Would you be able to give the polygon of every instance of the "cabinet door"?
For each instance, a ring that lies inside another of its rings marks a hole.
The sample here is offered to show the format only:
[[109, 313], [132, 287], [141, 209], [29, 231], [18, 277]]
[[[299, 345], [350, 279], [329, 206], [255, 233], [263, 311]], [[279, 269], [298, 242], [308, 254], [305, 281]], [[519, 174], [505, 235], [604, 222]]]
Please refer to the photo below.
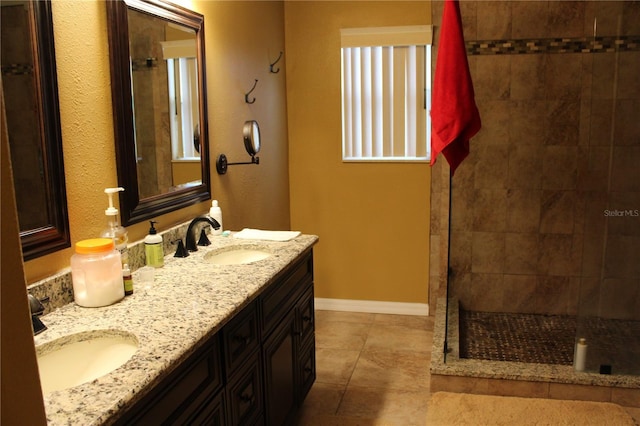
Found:
[[296, 381], [294, 340], [296, 332], [295, 327], [295, 311], [291, 310], [265, 343], [264, 347], [266, 420], [268, 425], [281, 425], [290, 423], [295, 412], [296, 402], [295, 385]]
[[242, 370], [233, 373], [231, 381], [227, 384], [228, 414], [229, 425], [250, 425], [259, 424], [261, 418], [263, 414], [262, 371], [259, 353], [256, 353], [248, 359]]

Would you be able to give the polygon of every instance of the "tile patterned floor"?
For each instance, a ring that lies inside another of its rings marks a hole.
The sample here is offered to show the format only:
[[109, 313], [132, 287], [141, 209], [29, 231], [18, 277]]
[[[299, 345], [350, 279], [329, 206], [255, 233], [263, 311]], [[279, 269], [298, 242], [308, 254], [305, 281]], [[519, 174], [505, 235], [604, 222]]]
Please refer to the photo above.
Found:
[[[396, 426], [425, 425], [430, 394], [430, 378], [429, 369], [433, 332], [433, 317], [406, 316], [328, 311], [316, 311], [316, 351], [317, 379], [305, 401], [296, 425], [301, 426]], [[625, 408], [635, 420], [640, 426], [640, 408]]]
[[433, 330], [433, 317], [406, 316], [326, 311], [316, 311], [316, 351], [317, 379], [304, 404], [298, 426], [407, 425], [425, 425], [430, 382], [429, 367]]

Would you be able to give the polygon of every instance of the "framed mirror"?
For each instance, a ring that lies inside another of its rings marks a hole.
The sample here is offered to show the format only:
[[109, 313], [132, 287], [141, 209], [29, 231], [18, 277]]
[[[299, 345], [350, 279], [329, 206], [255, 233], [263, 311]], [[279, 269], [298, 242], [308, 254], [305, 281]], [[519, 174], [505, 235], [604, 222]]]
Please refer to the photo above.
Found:
[[120, 194], [121, 223], [125, 226], [158, 216], [211, 198], [208, 143], [204, 34], [204, 19], [202, 15], [171, 3], [158, 0], [119, 0], [106, 2], [109, 36], [112, 94], [115, 130], [118, 185], [126, 189]]
[[60, 125], [58, 93], [51, 4], [49, 0], [37, 1], [4, 1], [0, 2], [1, 36], [2, 94], [4, 101], [19, 224], [24, 260], [30, 260], [70, 246], [62, 141]]

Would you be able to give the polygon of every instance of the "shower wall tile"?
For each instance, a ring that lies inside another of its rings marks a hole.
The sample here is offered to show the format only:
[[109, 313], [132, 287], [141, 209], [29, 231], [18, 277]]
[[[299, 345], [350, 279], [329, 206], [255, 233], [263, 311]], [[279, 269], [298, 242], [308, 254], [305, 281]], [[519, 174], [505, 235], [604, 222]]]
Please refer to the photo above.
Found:
[[463, 30], [464, 36], [466, 40], [471, 40], [478, 39], [478, 21], [477, 17], [478, 13], [478, 5], [476, 1], [464, 1], [460, 2], [461, 20], [462, 18]]
[[477, 39], [482, 40], [499, 40], [511, 38], [511, 27], [512, 23], [511, 14], [511, 1], [492, 1], [483, 4], [477, 9], [477, 20], [478, 24], [477, 33]]
[[513, 101], [510, 110], [510, 125], [509, 132], [511, 145], [531, 145], [540, 146], [544, 144], [546, 134], [547, 134], [548, 125], [546, 122], [547, 116], [547, 105], [546, 101], [538, 100], [525, 100], [521, 101]]
[[600, 304], [601, 310], [600, 315], [609, 318], [631, 320], [640, 319], [637, 309], [637, 301], [640, 296], [640, 280], [636, 279], [608, 278], [603, 281], [603, 290], [601, 293], [601, 299]]
[[[614, 235], [635, 236], [640, 237], [640, 192], [627, 192], [613, 191], [610, 195], [609, 211], [612, 210], [612, 215], [608, 217], [608, 230], [609, 234]], [[613, 217], [613, 212], [618, 215]]]
[[[627, 145], [640, 145], [640, 97], [633, 99], [618, 100], [615, 102], [614, 139], [616, 146]], [[640, 74], [640, 68], [638, 70]]]
[[563, 100], [550, 101], [548, 104], [548, 126], [545, 141], [545, 145], [578, 145], [579, 141], [579, 130], [580, 108], [581, 104], [580, 100], [567, 99]]
[[582, 61], [581, 54], [549, 54], [544, 55], [546, 59], [545, 74], [545, 93], [547, 99], [571, 99], [576, 100], [580, 98], [582, 80], [581, 76], [582, 70]]
[[628, 191], [635, 192], [640, 191], [640, 180], [638, 177], [638, 168], [640, 164], [640, 145], [636, 146], [616, 146], [613, 150], [613, 158], [611, 182], [612, 188], [619, 191]]
[[499, 274], [503, 273], [504, 267], [505, 239], [505, 234], [500, 232], [472, 232], [472, 250], [471, 269], [473, 273], [482, 273]]
[[603, 249], [604, 233], [587, 229], [584, 235], [581, 272], [583, 277], [598, 278], [601, 276], [603, 257]]
[[577, 164], [578, 148], [575, 146], [545, 146], [543, 151], [542, 170], [542, 188], [550, 190], [572, 190], [576, 188], [577, 176]]
[[525, 190], [509, 189], [507, 197], [507, 216], [506, 231], [511, 232], [538, 232], [540, 220], [541, 202], [540, 203], [542, 192], [539, 190]]
[[574, 231], [574, 210], [577, 197], [575, 191], [543, 191], [541, 201], [540, 224], [540, 232], [548, 234], [572, 234]]
[[626, 35], [636, 35], [640, 34], [640, 3], [628, 1], [624, 1], [623, 3], [622, 20], [623, 24], [622, 33]]
[[591, 103], [590, 119], [591, 126], [589, 130], [589, 138], [588, 145], [593, 146], [607, 146], [611, 145], [612, 121], [614, 102], [610, 99], [593, 99]]
[[[640, 262], [638, 262], [638, 253], [640, 253], [640, 237], [623, 235], [613, 235], [609, 234], [607, 239], [605, 256], [604, 261], [604, 273], [606, 278], [636, 278], [640, 276]], [[614, 217], [609, 220], [615, 220]]]
[[504, 272], [507, 274], [535, 274], [537, 270], [538, 248], [538, 233], [505, 233], [505, 259]]
[[474, 138], [471, 148], [485, 144], [498, 145], [502, 144], [509, 145], [509, 125], [510, 115], [509, 110], [510, 102], [507, 100], [492, 100], [486, 99], [484, 100], [477, 100], [477, 105], [481, 116], [482, 124], [482, 128]]
[[614, 35], [618, 34], [618, 21], [617, 17], [623, 13], [623, 5], [627, 1], [605, 1], [598, 0], [594, 1], [589, 1], [585, 2], [584, 36], [594, 36], [594, 19], [597, 19], [597, 30], [596, 34], [599, 36], [610, 35]]
[[640, 52], [636, 51], [629, 51], [627, 52], [619, 52], [619, 60], [615, 70], [618, 72], [617, 91], [617, 99], [640, 99], [640, 78], [638, 78], [640, 67]]
[[539, 241], [538, 274], [543, 275], [557, 275], [561, 276], [578, 275], [579, 265], [576, 265], [576, 258], [580, 253], [575, 253], [573, 249], [573, 236], [569, 234], [540, 234]]
[[512, 144], [510, 148], [508, 163], [507, 187], [511, 189], [541, 189], [542, 175], [540, 171], [542, 168], [542, 147], [534, 145], [526, 145]]
[[476, 146], [477, 158], [475, 165], [473, 187], [477, 189], [503, 189], [506, 187], [505, 182], [507, 176], [508, 164], [508, 159], [509, 145], [496, 145], [480, 144]]
[[517, 39], [540, 37], [541, 34], [549, 34], [548, 19], [548, 1], [514, 1], [512, 4], [512, 38]]
[[536, 285], [536, 291], [537, 297], [533, 303], [533, 305], [538, 312], [545, 312], [551, 314], [568, 314], [568, 303], [569, 297], [572, 291], [570, 278], [565, 276], [539, 276]]
[[585, 5], [583, 1], [550, 1], [548, 6], [549, 18], [548, 24], [551, 31], [548, 37], [562, 37], [566, 38], [573, 37], [579, 37], [583, 36], [584, 29], [583, 24], [585, 17]]
[[537, 277], [534, 275], [514, 275], [504, 274], [504, 285], [505, 289], [504, 300], [507, 305], [504, 310], [509, 312], [518, 313], [546, 313], [546, 310], [542, 310], [538, 309], [537, 302], [538, 297], [536, 293], [537, 287]]
[[488, 274], [472, 273], [471, 278], [471, 299], [473, 303], [474, 309], [484, 312], [498, 312], [503, 311], [505, 302], [504, 297], [504, 274]]
[[545, 55], [514, 55], [511, 60], [511, 78], [510, 99], [515, 100], [524, 100], [545, 99], [545, 70], [546, 64]]
[[471, 273], [458, 273], [454, 271], [449, 280], [449, 286], [450, 296], [458, 298], [458, 299], [462, 306], [472, 306], [473, 302], [472, 298], [471, 285]]
[[472, 76], [474, 83], [474, 89], [476, 98], [480, 100], [489, 99], [495, 100], [500, 99], [508, 99], [510, 96], [510, 83], [511, 55], [497, 56], [475, 56], [476, 68], [474, 73], [472, 69]]
[[580, 279], [579, 290], [579, 305], [576, 314], [582, 317], [595, 316], [599, 316], [600, 306], [600, 302], [601, 280], [599, 276], [597, 277], [583, 277]]
[[581, 147], [579, 151], [577, 186], [578, 191], [599, 191], [606, 192], [608, 187], [609, 162], [610, 154], [610, 147], [604, 146], [588, 146], [583, 148]]
[[456, 275], [467, 273], [471, 272], [472, 250], [472, 232], [457, 232], [451, 234], [451, 255], [450, 266]]
[[506, 198], [507, 190], [495, 189], [475, 189], [473, 199], [473, 231], [503, 232], [505, 230], [506, 218]]
[[592, 76], [590, 97], [597, 99], [613, 99], [615, 94], [614, 90], [616, 62], [616, 53], [612, 52], [610, 53], [602, 53], [595, 55], [589, 55], [592, 59], [592, 68], [591, 72]]
[[452, 231], [459, 231], [464, 232], [473, 230], [474, 215], [473, 210], [473, 190], [470, 188], [456, 188], [452, 191], [451, 210], [451, 227]]

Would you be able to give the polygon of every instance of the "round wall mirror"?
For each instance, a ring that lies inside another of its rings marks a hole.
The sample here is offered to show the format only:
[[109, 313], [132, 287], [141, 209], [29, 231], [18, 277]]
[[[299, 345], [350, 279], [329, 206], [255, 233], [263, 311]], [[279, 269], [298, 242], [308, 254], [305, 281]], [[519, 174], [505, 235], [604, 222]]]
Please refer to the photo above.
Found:
[[259, 127], [257, 121], [253, 120], [250, 120], [245, 122], [243, 129], [243, 134], [245, 147], [247, 151], [252, 157], [257, 154], [260, 150], [260, 132]]

